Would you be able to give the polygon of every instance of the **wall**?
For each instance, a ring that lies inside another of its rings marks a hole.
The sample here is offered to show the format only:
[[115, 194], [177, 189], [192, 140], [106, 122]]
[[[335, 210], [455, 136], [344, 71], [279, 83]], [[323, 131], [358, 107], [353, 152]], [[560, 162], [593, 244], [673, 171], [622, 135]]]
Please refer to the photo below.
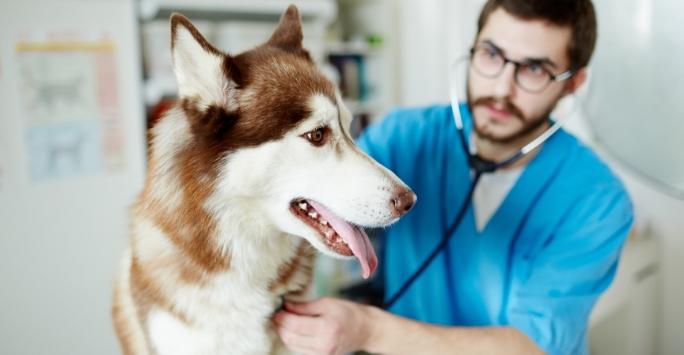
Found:
[[[0, 161], [4, 166], [0, 188], [0, 354], [60, 354], [83, 355], [120, 353], [111, 324], [110, 312], [113, 282], [128, 233], [128, 207], [142, 186], [144, 163], [144, 121], [140, 77], [140, 65], [134, 2], [115, 0], [82, 1], [74, 0], [48, 1], [27, 0], [19, 2], [0, 1], [0, 136]], [[64, 136], [66, 128], [91, 127], [93, 123], [99, 131], [86, 139], [94, 144], [77, 146], [78, 165], [62, 158], [38, 177], [33, 167], [39, 166], [45, 143]], [[66, 71], [79, 78], [76, 93], [49, 101], [50, 90], [37, 95], [38, 88], [63, 82]], [[21, 54], [14, 44], [27, 40], [31, 43], [66, 43], [59, 51], [41, 50], [34, 54]], [[101, 150], [115, 153], [117, 164], [82, 170], [84, 161], [111, 161], [97, 153]], [[114, 43], [107, 49], [88, 50], [88, 43]], [[32, 135], [36, 126], [48, 131], [39, 141]], [[27, 79], [27, 63], [37, 64], [31, 72], [40, 74]], [[119, 138], [106, 144], [99, 140], [108, 135]], [[46, 114], [38, 120], [36, 112], [45, 108]], [[77, 49], [63, 49], [74, 43], [82, 43]], [[70, 64], [75, 60], [84, 66]]]

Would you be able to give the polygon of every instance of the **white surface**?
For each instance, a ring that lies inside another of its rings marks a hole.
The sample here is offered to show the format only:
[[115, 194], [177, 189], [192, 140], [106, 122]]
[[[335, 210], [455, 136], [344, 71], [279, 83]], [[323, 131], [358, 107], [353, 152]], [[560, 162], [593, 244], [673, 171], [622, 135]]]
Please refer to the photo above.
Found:
[[684, 327], [684, 279], [681, 274], [684, 269], [684, 201], [670, 197], [631, 175], [628, 171], [616, 165], [617, 171], [622, 177], [633, 199], [640, 220], [652, 228], [656, 234], [662, 237], [661, 267], [662, 273], [663, 294], [659, 301], [662, 311], [662, 320], [658, 329], [660, 333], [659, 342], [660, 354], [667, 355], [679, 355], [684, 347], [684, 339], [680, 330]]
[[660, 240], [654, 237], [647, 237], [647, 239], [630, 241], [623, 251], [619, 267], [614, 282], [605, 294], [601, 296], [592, 313], [590, 320], [590, 346], [592, 355], [610, 355], [614, 354], [629, 355], [656, 354], [658, 350], [659, 323], [661, 314], [660, 301], [662, 294], [662, 267], [660, 258], [661, 252]]
[[484, 0], [457, 1], [445, 0], [433, 0], [421, 1], [401, 0], [399, 13], [400, 57], [400, 71], [401, 83], [400, 104], [412, 106], [433, 104], [437, 102], [447, 102], [449, 98], [448, 68], [453, 61], [466, 55], [474, 40], [478, 15]]
[[[0, 5], [0, 128], [7, 151], [5, 160], [7, 171], [0, 194], [0, 286], [0, 354], [58, 354], [83, 355], [120, 353], [110, 321], [110, 301], [115, 272], [128, 232], [128, 207], [141, 187], [143, 178], [144, 136], [137, 30], [133, 1], [110, 0], [90, 1], [44, 1], [29, 0], [18, 2], [3, 1]], [[18, 92], [17, 57], [14, 46], [17, 34], [23, 31], [38, 33], [55, 30], [82, 33], [108, 32], [115, 45], [119, 111], [122, 122], [125, 151], [123, 169], [109, 175], [93, 174], [36, 182], [30, 177], [25, 138], [26, 121]]]
[[615, 155], [645, 175], [655, 180], [679, 190], [684, 198], [684, 96], [684, 50], [682, 14], [684, 10], [684, 3], [676, 0], [602, 0], [596, 2], [600, 28], [598, 46], [593, 60], [594, 76], [586, 108], [588, 120], [601, 143]]
[[448, 68], [447, 39], [451, 35], [448, 30], [445, 12], [448, 0], [429, 0], [421, 1], [401, 0], [399, 13], [400, 29], [398, 40], [400, 44], [400, 75], [401, 81], [400, 104], [410, 106], [424, 105], [448, 100], [448, 84], [445, 70]]

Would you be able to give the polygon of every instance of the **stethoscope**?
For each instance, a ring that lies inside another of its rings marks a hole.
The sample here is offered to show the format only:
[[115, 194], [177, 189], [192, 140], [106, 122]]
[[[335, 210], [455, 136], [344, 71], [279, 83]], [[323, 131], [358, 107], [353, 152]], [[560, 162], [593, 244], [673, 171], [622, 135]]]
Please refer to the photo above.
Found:
[[482, 175], [486, 173], [490, 173], [513, 164], [537, 149], [562, 127], [566, 120], [555, 121], [548, 129], [509, 157], [499, 162], [482, 158], [469, 148], [459, 104], [457, 83], [452, 79], [457, 72], [457, 66], [469, 60], [469, 56], [456, 61], [451, 67], [452, 81], [450, 88], [450, 98], [455, 124], [460, 137], [462, 148], [467, 156], [468, 164], [472, 171], [472, 182], [465, 199], [453, 220], [437, 245], [419, 267], [388, 300], [383, 303], [382, 308], [388, 309], [399, 300], [420, 275], [424, 272], [440, 252], [444, 250], [455, 230], [460, 224], [472, 200], [475, 189]]

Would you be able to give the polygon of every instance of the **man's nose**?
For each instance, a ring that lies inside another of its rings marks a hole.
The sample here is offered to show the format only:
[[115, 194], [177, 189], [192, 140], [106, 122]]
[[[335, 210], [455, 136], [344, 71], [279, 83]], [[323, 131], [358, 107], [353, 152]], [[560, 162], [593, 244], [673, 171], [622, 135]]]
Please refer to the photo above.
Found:
[[515, 89], [515, 76], [516, 68], [513, 63], [506, 63], [501, 74], [496, 78], [495, 89], [494, 93], [496, 97], [502, 98], [506, 98], [511, 97]]
[[409, 189], [405, 188], [400, 188], [391, 199], [390, 202], [394, 217], [400, 217], [407, 213], [411, 209], [415, 203], [417, 197], [414, 192]]

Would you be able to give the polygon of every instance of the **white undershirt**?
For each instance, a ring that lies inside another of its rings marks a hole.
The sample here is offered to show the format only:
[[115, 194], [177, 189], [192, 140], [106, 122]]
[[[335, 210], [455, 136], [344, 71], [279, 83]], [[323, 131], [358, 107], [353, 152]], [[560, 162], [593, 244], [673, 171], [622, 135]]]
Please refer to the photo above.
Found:
[[473, 197], [473, 202], [477, 229], [478, 233], [482, 231], [517, 181], [525, 167], [520, 167], [514, 169], [500, 170], [490, 173], [486, 173], [482, 175], [475, 189]]

